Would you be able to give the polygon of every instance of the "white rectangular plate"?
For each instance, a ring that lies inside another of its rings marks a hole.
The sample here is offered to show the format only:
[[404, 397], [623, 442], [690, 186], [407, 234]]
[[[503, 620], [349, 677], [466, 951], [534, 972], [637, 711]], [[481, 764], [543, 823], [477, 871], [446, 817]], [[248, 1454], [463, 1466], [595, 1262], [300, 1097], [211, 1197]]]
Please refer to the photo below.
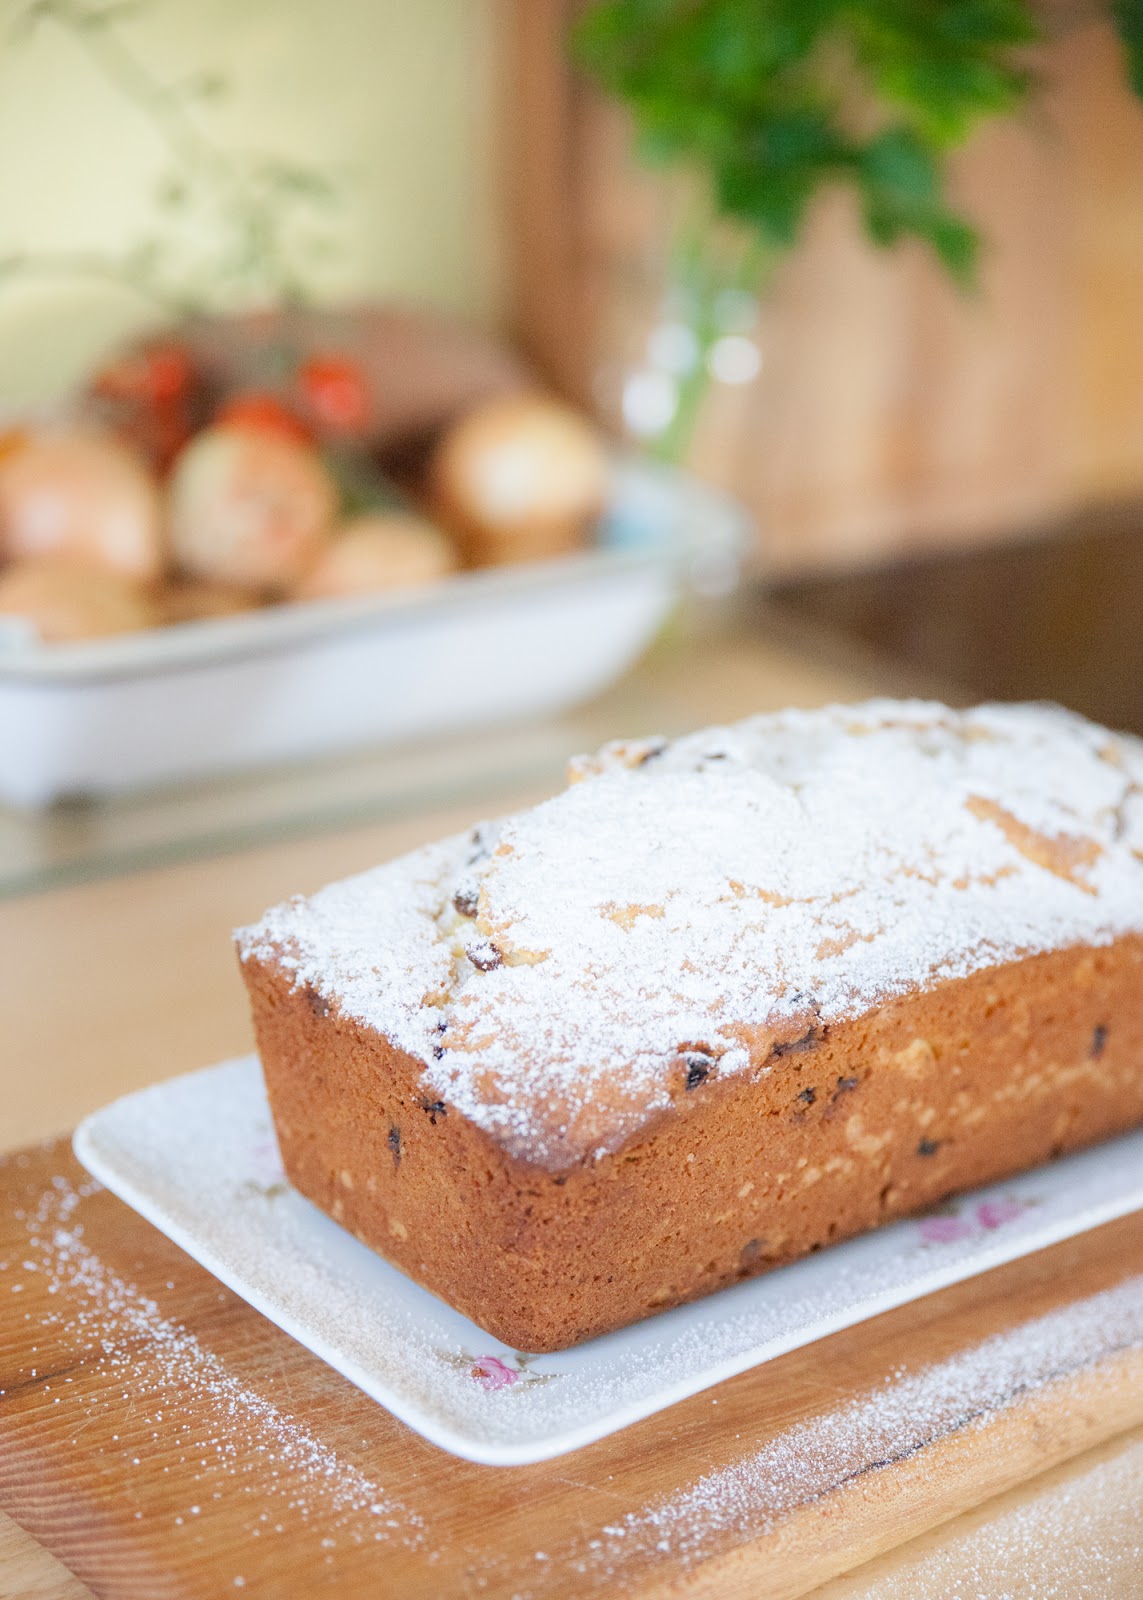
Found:
[[897, 1223], [691, 1304], [559, 1354], [532, 1357], [503, 1345], [378, 1257], [289, 1187], [281, 1166], [257, 1058], [250, 1056], [169, 1081], [120, 1100], [89, 1117], [75, 1133], [75, 1154], [91, 1173], [253, 1306], [430, 1441], [467, 1459], [496, 1466], [532, 1463], [576, 1449], [775, 1356], [1143, 1207], [1143, 1130], [955, 1201], [926, 1216]]

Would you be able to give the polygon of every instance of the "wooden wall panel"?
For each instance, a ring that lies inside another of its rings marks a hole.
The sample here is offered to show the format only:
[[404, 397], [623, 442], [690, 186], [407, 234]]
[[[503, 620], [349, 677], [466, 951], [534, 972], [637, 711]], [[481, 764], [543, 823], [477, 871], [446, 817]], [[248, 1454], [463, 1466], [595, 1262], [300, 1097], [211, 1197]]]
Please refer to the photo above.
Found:
[[502, 32], [508, 56], [502, 130], [512, 332], [523, 351], [562, 392], [583, 398], [588, 388], [592, 351], [584, 300], [586, 261], [579, 216], [583, 206], [582, 186], [591, 180], [587, 141], [593, 117], [585, 105], [589, 88], [568, 69], [564, 44], [573, 8], [566, 0], [505, 0], [506, 24]]
[[[690, 458], [696, 469], [740, 494], [757, 515], [766, 561], [777, 568], [857, 562], [892, 553], [1035, 530], [1087, 500], [1143, 493], [1143, 109], [1125, 85], [1119, 44], [1106, 21], [1081, 20], [1036, 53], [1042, 91], [1022, 117], [988, 125], [955, 161], [954, 193], [988, 239], [979, 293], [960, 296], [918, 246], [883, 255], [864, 242], [850, 197], [827, 195], [815, 210], [799, 250], [784, 266], [760, 320], [763, 373], [748, 389], [717, 391], [704, 414]], [[561, 388], [614, 417], [619, 380], [652, 319], [667, 211], [665, 183], [634, 162], [624, 116], [572, 76], [563, 50], [573, 0], [514, 0], [517, 18], [531, 18], [517, 68], [527, 79], [575, 85], [532, 105], [513, 130], [508, 152], [541, 149], [558, 123], [563, 172], [574, 171], [574, 185], [562, 183], [555, 163], [517, 205], [515, 299], [530, 350]], [[536, 240], [551, 234], [555, 217], [563, 240], [560, 270], [533, 271]]]
[[1143, 110], [1123, 88], [1119, 45], [1108, 28], [1087, 28], [1070, 41], [1058, 75], [1054, 108], [1061, 131], [1061, 162], [1069, 205], [1068, 223], [1073, 257], [1073, 380], [1075, 388], [1074, 470], [1081, 488], [1095, 495], [1138, 493], [1143, 476]]

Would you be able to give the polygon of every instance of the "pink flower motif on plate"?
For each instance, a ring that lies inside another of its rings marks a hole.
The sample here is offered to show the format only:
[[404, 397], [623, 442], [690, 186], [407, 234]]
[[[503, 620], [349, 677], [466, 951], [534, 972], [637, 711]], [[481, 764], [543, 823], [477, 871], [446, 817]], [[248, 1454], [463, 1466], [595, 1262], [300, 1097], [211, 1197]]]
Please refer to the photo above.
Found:
[[520, 1374], [496, 1355], [488, 1355], [477, 1358], [470, 1370], [470, 1376], [487, 1391], [492, 1392], [514, 1385], [518, 1381]]
[[502, 1391], [517, 1386], [524, 1390], [553, 1381], [559, 1374], [530, 1371], [531, 1363], [537, 1358], [530, 1353], [514, 1352], [505, 1357], [491, 1354], [476, 1356], [464, 1351], [437, 1350], [439, 1358], [488, 1392]]
[[977, 1235], [979, 1229], [993, 1231], [1021, 1216], [1027, 1208], [1026, 1204], [1013, 1199], [1005, 1198], [979, 1203], [969, 1217], [947, 1211], [922, 1218], [917, 1225], [922, 1242], [933, 1244], [947, 1244], [962, 1241]]
[[923, 1242], [939, 1244], [957, 1242], [970, 1237], [974, 1231], [971, 1224], [962, 1217], [951, 1215], [936, 1215], [922, 1218], [918, 1227]]

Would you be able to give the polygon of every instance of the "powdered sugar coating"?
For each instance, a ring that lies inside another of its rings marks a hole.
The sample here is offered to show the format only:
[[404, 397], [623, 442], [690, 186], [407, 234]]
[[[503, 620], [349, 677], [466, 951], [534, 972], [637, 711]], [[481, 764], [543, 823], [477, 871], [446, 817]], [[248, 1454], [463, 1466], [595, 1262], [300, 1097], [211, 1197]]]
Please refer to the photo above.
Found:
[[687, 1052], [702, 1051], [718, 1074], [763, 1069], [770, 1041], [861, 1014], [887, 998], [1034, 952], [1108, 942], [1143, 927], [1143, 746], [1049, 705], [987, 706], [963, 714], [934, 703], [880, 701], [761, 716], [673, 741], [613, 746], [572, 768], [579, 781], [553, 799], [469, 836], [452, 838], [273, 910], [239, 937], [243, 954], [274, 958], [338, 1007], [424, 1062], [428, 1086], [521, 1157], [552, 1166], [618, 1147], [651, 1115], [668, 1105]]

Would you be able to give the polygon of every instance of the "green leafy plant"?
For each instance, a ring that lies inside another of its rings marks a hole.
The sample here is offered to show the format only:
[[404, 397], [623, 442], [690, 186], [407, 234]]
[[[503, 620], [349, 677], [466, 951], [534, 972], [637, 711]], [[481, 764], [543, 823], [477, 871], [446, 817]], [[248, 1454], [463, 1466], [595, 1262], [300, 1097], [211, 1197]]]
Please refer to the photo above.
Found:
[[1113, 0], [1112, 11], [1125, 47], [1130, 78], [1135, 92], [1143, 97], [1143, 0]]
[[[981, 241], [970, 221], [955, 210], [946, 195], [946, 158], [984, 118], [1016, 111], [1033, 85], [1025, 50], [1039, 35], [1029, 0], [598, 0], [581, 19], [574, 36], [574, 54], [604, 89], [629, 106], [644, 157], [690, 174], [693, 201], [679, 228], [670, 266], [671, 287], [695, 335], [694, 360], [680, 379], [674, 414], [652, 446], [669, 459], [682, 455], [709, 379], [709, 355], [724, 331], [717, 309], [728, 288], [757, 291], [798, 237], [812, 200], [826, 187], [847, 186], [855, 193], [868, 237], [882, 247], [910, 238], [923, 241], [962, 287], [974, 283]], [[1136, 88], [1143, 94], [1143, 0], [1112, 0]]]
[[973, 228], [950, 208], [944, 196], [944, 157], [982, 117], [1014, 110], [1028, 89], [1029, 75], [1017, 53], [1037, 35], [1025, 0], [604, 0], [587, 14], [576, 33], [577, 55], [604, 87], [631, 106], [644, 153], [657, 162], [689, 165], [705, 175], [716, 212], [753, 230], [773, 250], [793, 245], [811, 199], [827, 184], [848, 183], [858, 194], [867, 231], [881, 245], [912, 235], [928, 243], [956, 278], [971, 278], [978, 242]]

